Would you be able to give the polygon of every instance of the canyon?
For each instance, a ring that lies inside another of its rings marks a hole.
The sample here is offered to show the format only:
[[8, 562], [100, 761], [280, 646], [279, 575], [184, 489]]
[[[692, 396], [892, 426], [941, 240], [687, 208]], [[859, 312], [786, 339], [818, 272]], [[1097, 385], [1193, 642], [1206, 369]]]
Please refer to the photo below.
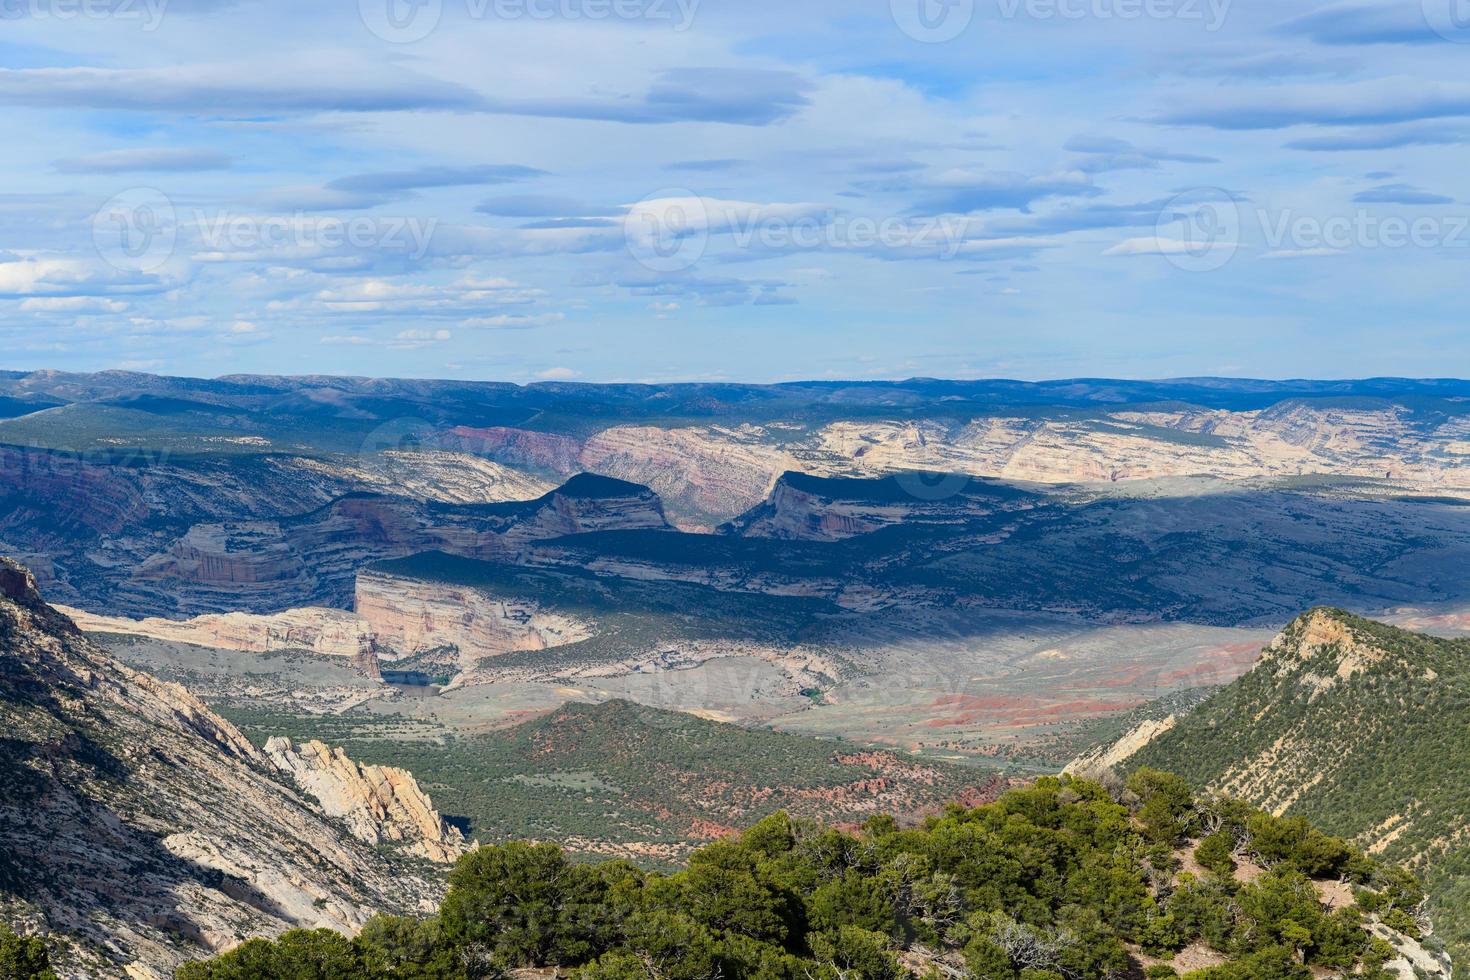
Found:
[[[903, 382], [891, 384], [532, 386], [330, 378], [189, 378], [0, 373], [0, 394], [15, 411], [0, 423], [0, 551], [27, 559], [38, 577], [5, 564], [3, 711], [19, 746], [0, 767], [28, 804], [0, 810], [0, 826], [45, 875], [1, 866], [7, 919], [74, 936], [70, 974], [153, 976], [183, 955], [302, 925], [355, 930], [374, 912], [426, 908], [443, 886], [437, 865], [498, 834], [536, 835], [550, 809], [575, 816], [554, 831], [582, 852], [666, 863], [725, 833], [778, 787], [783, 804], [853, 820], [884, 806], [918, 813], [949, 792], [990, 798], [1013, 772], [1052, 771], [1090, 747], [1096, 761], [1123, 768], [1190, 730], [1190, 710], [1258, 673], [1262, 646], [1303, 609], [1325, 604], [1463, 633], [1470, 598], [1470, 384], [1423, 382]], [[660, 759], [689, 738], [795, 755], [819, 783], [748, 777], [752, 762], [736, 758], [730, 782], [654, 766], [650, 755], [587, 757], [576, 736], [637, 740]], [[109, 855], [149, 871], [137, 896], [102, 894], [82, 876], [100, 819]], [[1309, 682], [1319, 704], [1384, 667], [1368, 647]], [[527, 745], [555, 746], [556, 767], [529, 767], [515, 755]], [[1314, 658], [1352, 638], [1312, 629]], [[39, 843], [54, 826], [63, 855], [46, 864]], [[1290, 807], [1253, 781], [1230, 787]]]

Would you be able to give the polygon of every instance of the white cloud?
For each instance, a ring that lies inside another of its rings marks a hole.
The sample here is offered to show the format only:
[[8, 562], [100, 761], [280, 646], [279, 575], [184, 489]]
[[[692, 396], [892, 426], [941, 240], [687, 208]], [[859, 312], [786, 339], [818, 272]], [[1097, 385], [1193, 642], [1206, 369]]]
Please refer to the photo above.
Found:
[[463, 327], [478, 329], [507, 330], [527, 329], [559, 323], [565, 320], [564, 314], [552, 312], [532, 315], [502, 314], [483, 317], [473, 317], [460, 321]]
[[1193, 242], [1159, 236], [1146, 236], [1127, 239], [1105, 250], [1102, 256], [1129, 256], [1150, 255], [1154, 256], [1195, 255], [1210, 251], [1232, 249], [1236, 247], [1236, 243], [1228, 241], [1209, 243]]
[[24, 300], [19, 307], [21, 313], [71, 313], [88, 314], [125, 313], [129, 308], [129, 303], [99, 297], [81, 296], [66, 297], [36, 298]]
[[483, 100], [473, 91], [384, 63], [381, 59], [358, 58], [324, 50], [256, 63], [217, 63], [148, 68], [107, 68], [87, 67], [0, 69], [0, 104], [48, 108], [193, 113], [254, 116], [263, 113], [342, 112], [384, 112], [431, 109], [458, 110], [480, 108]]
[[0, 296], [22, 297], [37, 296], [75, 297], [160, 292], [171, 283], [160, 273], [148, 273], [118, 268], [96, 259], [81, 259], [51, 255], [11, 256], [7, 262], [5, 256], [0, 256]]
[[1345, 254], [1345, 250], [1326, 247], [1314, 247], [1312, 248], [1275, 250], [1263, 253], [1261, 257], [1265, 259], [1282, 259], [1325, 256], [1337, 256]]
[[231, 164], [231, 158], [225, 154], [210, 150], [179, 148], [128, 148], [101, 152], [56, 161], [55, 166], [58, 172], [72, 174], [107, 174], [133, 172], [170, 172], [177, 173], [227, 169]]

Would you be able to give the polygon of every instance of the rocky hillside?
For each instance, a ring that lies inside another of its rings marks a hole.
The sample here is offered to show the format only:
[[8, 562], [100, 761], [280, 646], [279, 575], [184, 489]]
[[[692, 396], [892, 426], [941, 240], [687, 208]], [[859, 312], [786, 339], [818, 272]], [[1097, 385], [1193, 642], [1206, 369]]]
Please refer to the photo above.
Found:
[[1353, 838], [1370, 853], [1414, 865], [1426, 875], [1440, 933], [1453, 947], [1457, 962], [1470, 964], [1470, 843], [1464, 831], [1470, 823], [1470, 740], [1470, 641], [1418, 635], [1330, 609], [1317, 609], [1293, 622], [1264, 650], [1257, 667], [1189, 712], [1125, 737], [1123, 745], [1103, 748], [1108, 761], [1127, 770], [1141, 766], [1169, 767], [1200, 786], [1251, 800], [1274, 813], [1304, 816], [1330, 831]]
[[319, 605], [349, 608], [358, 569], [372, 562], [434, 550], [473, 557], [512, 557], [530, 542], [570, 534], [611, 529], [667, 529], [660, 501], [646, 488], [602, 477], [582, 475], [533, 500], [472, 504], [457, 504], [377, 494], [350, 494], [303, 514], [287, 517], [195, 523], [135, 564], [122, 563], [101, 574], [84, 607], [94, 612], [180, 617], [226, 611], [277, 613], [295, 607]]
[[[68, 620], [43, 602], [28, 571], [0, 558], [0, 919], [66, 939], [61, 976], [163, 978], [182, 960], [299, 926], [355, 930], [377, 911], [425, 907], [438, 897], [438, 874], [410, 854], [432, 843], [454, 849], [454, 835], [422, 818], [428, 803], [406, 775], [361, 769], [334, 755], [332, 785], [306, 777], [290, 752], [264, 753], [182, 688], [124, 667], [102, 655]], [[364, 806], [333, 804], [337, 800], [360, 800]], [[401, 804], [373, 809], [372, 801]]]

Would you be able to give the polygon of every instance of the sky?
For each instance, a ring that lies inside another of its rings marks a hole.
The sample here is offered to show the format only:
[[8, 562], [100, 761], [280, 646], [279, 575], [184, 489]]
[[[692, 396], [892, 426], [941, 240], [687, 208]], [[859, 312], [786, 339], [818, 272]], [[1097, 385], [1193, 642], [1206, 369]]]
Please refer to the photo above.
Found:
[[1470, 357], [1466, 294], [1470, 275], [1470, 0], [1327, 3], [1277, 0], [0, 0], [0, 369], [125, 369], [200, 376], [252, 373], [603, 381], [1239, 376], [1243, 377], [1464, 376]]

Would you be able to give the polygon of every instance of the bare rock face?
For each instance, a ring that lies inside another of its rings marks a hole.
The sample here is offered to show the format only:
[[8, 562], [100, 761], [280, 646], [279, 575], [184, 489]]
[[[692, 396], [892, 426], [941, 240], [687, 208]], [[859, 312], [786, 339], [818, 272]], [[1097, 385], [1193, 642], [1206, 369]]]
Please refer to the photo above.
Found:
[[[1458, 417], [1430, 426], [1417, 422], [1407, 408], [1391, 404], [1348, 406], [1292, 400], [1262, 410], [1236, 411], [1192, 407], [1103, 413], [1080, 418], [999, 415], [953, 419], [935, 418], [838, 420], [814, 427], [798, 424], [687, 427], [615, 426], [592, 435], [581, 448], [580, 463], [587, 470], [649, 485], [665, 499], [679, 526], [694, 529], [731, 519], [761, 503], [782, 471], [793, 470], [817, 476], [880, 476], [903, 471], [930, 471], [1051, 484], [1113, 482], [1206, 474], [1229, 479], [1324, 474], [1392, 479], [1436, 487], [1470, 488], [1470, 423]], [[501, 430], [498, 439], [513, 442], [512, 430]]]
[[1384, 965], [1384, 969], [1400, 980], [1416, 980], [1421, 977], [1446, 978], [1453, 976], [1454, 966], [1449, 955], [1441, 949], [1431, 949], [1422, 942], [1388, 928], [1383, 923], [1374, 921], [1367, 926], [1373, 935], [1389, 943], [1398, 955]]
[[436, 437], [437, 444], [446, 448], [483, 456], [503, 464], [541, 472], [548, 472], [568, 476], [581, 471], [579, 456], [583, 447], [579, 441], [569, 436], [503, 427], [478, 428], [466, 426], [458, 426]]
[[28, 571], [0, 558], [0, 894], [21, 916], [69, 945], [61, 972], [66, 978], [168, 977], [179, 962], [227, 950], [245, 939], [301, 927], [355, 930], [376, 912], [429, 910], [443, 886], [406, 855], [402, 860], [340, 832], [317, 802], [280, 784], [272, 760], [182, 687], [124, 667], [104, 655], [66, 618], [43, 602]]
[[1098, 779], [1115, 770], [1157, 737], [1172, 729], [1177, 722], [1176, 716], [1170, 715], [1163, 719], [1143, 721], [1113, 743], [1100, 746], [1077, 757], [1064, 768], [1063, 773], [1090, 779]]
[[268, 615], [237, 613], [206, 615], [183, 621], [154, 618], [138, 620], [98, 615], [64, 606], [57, 607], [86, 632], [109, 632], [243, 652], [264, 653], [282, 650], [302, 650], [326, 656], [357, 658], [375, 651], [376, 638], [369, 625], [353, 613], [336, 609], [309, 607]]
[[689, 529], [712, 526], [752, 507], [765, 498], [781, 473], [796, 467], [788, 453], [764, 441], [759, 430], [715, 428], [664, 429], [648, 427], [615, 427], [601, 432], [586, 442], [580, 461], [587, 470], [648, 486], [684, 515], [680, 525]]
[[584, 640], [591, 635], [590, 623], [544, 609], [532, 596], [491, 594], [483, 590], [382, 574], [367, 570], [357, 576], [356, 613], [370, 627], [382, 647], [403, 657], [451, 646], [459, 649], [462, 669], [471, 669], [478, 658], [520, 651], [542, 650]]
[[289, 739], [277, 736], [266, 743], [264, 753], [277, 769], [291, 776], [298, 786], [316, 798], [326, 815], [342, 819], [355, 837], [369, 844], [391, 843], [403, 846], [408, 852], [441, 863], [452, 863], [466, 851], [461, 831], [447, 824], [409, 772], [398, 768], [360, 765], [349, 758], [341, 748], [333, 750], [318, 740], [297, 746]]

